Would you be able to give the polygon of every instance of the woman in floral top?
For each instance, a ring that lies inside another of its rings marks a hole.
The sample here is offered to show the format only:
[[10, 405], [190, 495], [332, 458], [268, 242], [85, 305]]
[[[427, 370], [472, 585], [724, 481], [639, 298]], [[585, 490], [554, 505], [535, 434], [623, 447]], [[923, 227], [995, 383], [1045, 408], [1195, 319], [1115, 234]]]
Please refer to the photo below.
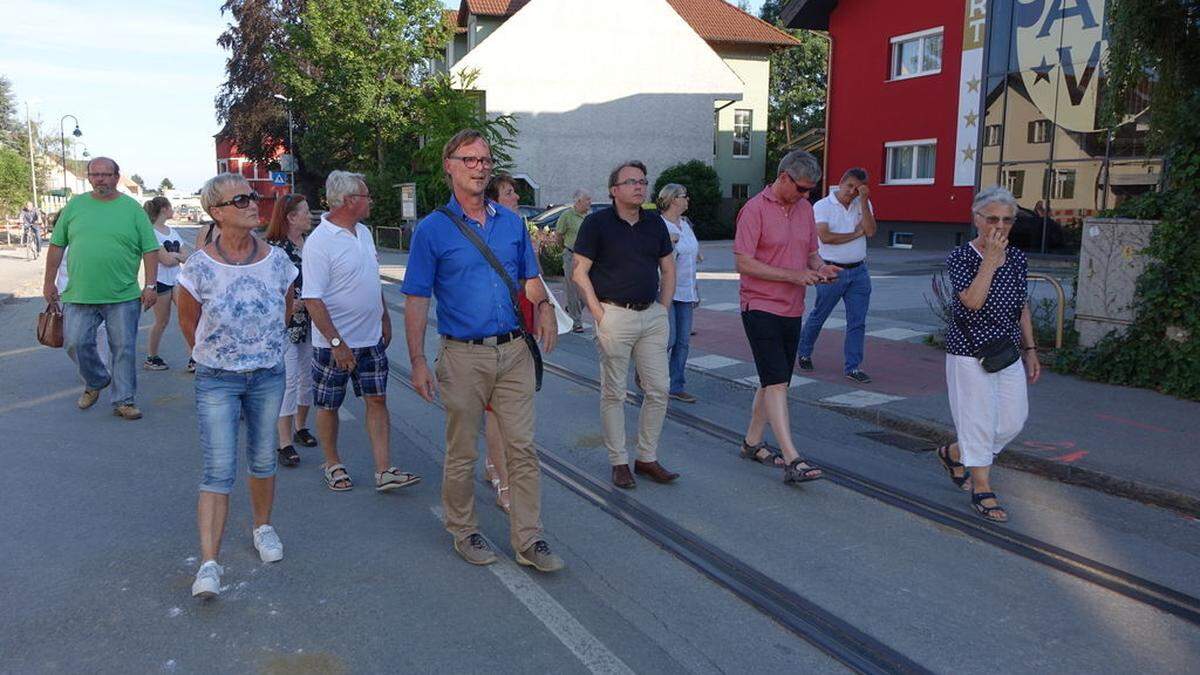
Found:
[[197, 417], [203, 457], [203, 475], [197, 509], [202, 563], [192, 587], [193, 595], [206, 600], [219, 594], [222, 568], [216, 563], [229, 508], [229, 495], [235, 482], [241, 421], [245, 419], [250, 493], [253, 516], [253, 543], [264, 563], [283, 559], [283, 546], [270, 523], [274, 494], [276, 466], [276, 422], [285, 384], [283, 357], [287, 340], [285, 326], [293, 301], [297, 269], [282, 250], [259, 242], [251, 233], [258, 226], [257, 195], [242, 176], [222, 173], [206, 183], [201, 191], [201, 205], [221, 226], [212, 242], [189, 257], [178, 279], [177, 303], [181, 330], [197, 363], [195, 383]]
[[[296, 466], [301, 460], [292, 442], [307, 447], [316, 447], [317, 441], [306, 426], [309, 409], [313, 402], [314, 394], [311, 363], [312, 349], [310, 337], [311, 321], [303, 302], [299, 302], [303, 277], [297, 276], [295, 283], [295, 300], [287, 325], [288, 343], [285, 347], [284, 358], [287, 383], [278, 421], [279, 460], [286, 466]], [[265, 232], [268, 243], [281, 249], [291, 260], [299, 271], [305, 234], [312, 229], [310, 213], [305, 197], [296, 193], [278, 198], [275, 204], [270, 224]]]

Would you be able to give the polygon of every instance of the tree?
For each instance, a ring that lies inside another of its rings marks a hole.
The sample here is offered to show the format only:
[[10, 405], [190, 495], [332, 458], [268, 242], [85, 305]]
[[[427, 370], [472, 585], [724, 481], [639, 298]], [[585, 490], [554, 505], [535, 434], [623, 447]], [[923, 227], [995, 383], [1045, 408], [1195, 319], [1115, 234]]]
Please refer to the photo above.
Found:
[[20, 118], [17, 102], [12, 90], [11, 82], [6, 76], [0, 75], [0, 144], [19, 152], [23, 150], [27, 152], [26, 129]]
[[164, 177], [161, 181], [158, 188], [160, 192], [168, 190], [173, 190], [174, 186], [168, 177]]
[[411, 127], [420, 96], [419, 78], [425, 63], [441, 55], [450, 33], [442, 19], [443, 5], [438, 0], [327, 0], [305, 4], [297, 21], [286, 28], [286, 50], [277, 45], [270, 54], [277, 78], [293, 100], [296, 109], [306, 111], [306, 130], [298, 144], [305, 157], [323, 168], [344, 167], [372, 168], [381, 175], [385, 169], [387, 147], [402, 140]]
[[1110, 127], [1127, 121], [1127, 101], [1149, 89], [1152, 115], [1148, 142], [1152, 151], [1164, 157], [1165, 190], [1129, 200], [1118, 209], [1118, 215], [1160, 219], [1144, 252], [1148, 265], [1137, 281], [1134, 323], [1123, 336], [1110, 336], [1079, 357], [1081, 374], [1117, 383], [1153, 388], [1177, 396], [1200, 400], [1200, 288], [1200, 222], [1194, 212], [1200, 196], [1200, 122], [1195, 113], [1200, 104], [1200, 20], [1194, 0], [1111, 0], [1107, 18], [1110, 43], [1103, 111]]
[[15, 214], [23, 205], [27, 201], [31, 199], [29, 178], [30, 174], [28, 160], [12, 148], [0, 146], [0, 215]]
[[718, 174], [711, 166], [699, 160], [693, 160], [666, 168], [656, 179], [652, 195], [656, 195], [668, 183], [680, 184], [686, 188], [689, 196], [687, 216], [694, 224], [697, 238], [706, 240], [731, 238], [733, 234], [732, 223], [720, 221], [718, 212], [721, 201], [721, 194]]
[[770, 89], [768, 103], [768, 169], [783, 155], [781, 148], [807, 131], [824, 125], [826, 98], [828, 51], [828, 40], [819, 33], [805, 30], [788, 30], [778, 19], [784, 0], [764, 0], [759, 17], [792, 35], [800, 42], [798, 46], [774, 52], [770, 58]]
[[144, 179], [140, 175], [135, 173], [130, 178], [130, 180], [144, 190], [146, 188]]

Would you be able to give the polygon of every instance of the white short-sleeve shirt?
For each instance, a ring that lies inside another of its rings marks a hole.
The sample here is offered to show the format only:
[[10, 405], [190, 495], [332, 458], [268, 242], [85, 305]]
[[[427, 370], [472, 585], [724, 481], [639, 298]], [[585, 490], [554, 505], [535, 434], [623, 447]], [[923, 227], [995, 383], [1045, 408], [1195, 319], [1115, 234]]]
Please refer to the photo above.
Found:
[[[813, 204], [814, 218], [817, 223], [827, 223], [831, 234], [847, 234], [853, 232], [862, 220], [862, 211], [861, 198], [855, 197], [848, 206], [843, 206], [836, 196], [837, 188], [831, 190], [829, 195]], [[865, 260], [867, 252], [866, 237], [860, 237], [852, 241], [842, 244], [833, 244], [819, 243], [819, 253], [822, 259], [836, 263], [856, 263]]]
[[[302, 299], [320, 299], [327, 309], [335, 329], [345, 344], [354, 349], [372, 347], [382, 339], [382, 293], [376, 249], [369, 229], [358, 222], [353, 231], [331, 223], [323, 215], [321, 222], [305, 241], [302, 265], [303, 282]], [[322, 334], [314, 324], [311, 332], [313, 347], [330, 348], [329, 337]]]
[[677, 240], [674, 244], [674, 249], [676, 256], [676, 284], [673, 300], [681, 302], [695, 302], [699, 300], [696, 287], [697, 259], [699, 251], [699, 243], [689, 223], [686, 218], [681, 218], [681, 223], [674, 223], [663, 217], [664, 222], [672, 238]]

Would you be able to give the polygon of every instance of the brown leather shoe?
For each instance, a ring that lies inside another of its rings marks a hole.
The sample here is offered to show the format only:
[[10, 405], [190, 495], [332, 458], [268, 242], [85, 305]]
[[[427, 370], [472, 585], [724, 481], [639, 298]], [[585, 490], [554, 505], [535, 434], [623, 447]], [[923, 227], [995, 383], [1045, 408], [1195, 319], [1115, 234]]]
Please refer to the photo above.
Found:
[[612, 481], [615, 486], [622, 489], [632, 489], [636, 487], [635, 481], [627, 464], [621, 464], [612, 466]]
[[656, 482], [665, 484], [673, 481], [678, 478], [680, 474], [666, 470], [658, 461], [649, 462], [635, 461], [635, 465], [634, 469], [635, 473], [646, 475]]

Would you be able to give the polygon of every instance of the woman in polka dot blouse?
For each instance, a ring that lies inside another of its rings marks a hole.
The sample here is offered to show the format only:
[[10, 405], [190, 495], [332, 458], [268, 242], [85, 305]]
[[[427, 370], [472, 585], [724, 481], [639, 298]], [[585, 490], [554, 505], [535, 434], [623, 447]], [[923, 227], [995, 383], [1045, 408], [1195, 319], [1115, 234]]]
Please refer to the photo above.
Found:
[[[972, 493], [972, 507], [984, 518], [1000, 523], [1009, 518], [991, 489], [989, 473], [994, 456], [1021, 431], [1028, 414], [1027, 385], [1036, 382], [1040, 374], [1030, 312], [1026, 296], [1028, 263], [1023, 252], [1007, 244], [1018, 206], [1010, 191], [995, 186], [979, 192], [971, 206], [977, 237], [952, 251], [946, 263], [955, 294], [946, 339], [946, 373], [949, 399], [958, 441], [938, 449], [939, 460], [957, 486]], [[1005, 338], [1021, 349], [1022, 358], [994, 374], [985, 371], [976, 355], [982, 344]]]

